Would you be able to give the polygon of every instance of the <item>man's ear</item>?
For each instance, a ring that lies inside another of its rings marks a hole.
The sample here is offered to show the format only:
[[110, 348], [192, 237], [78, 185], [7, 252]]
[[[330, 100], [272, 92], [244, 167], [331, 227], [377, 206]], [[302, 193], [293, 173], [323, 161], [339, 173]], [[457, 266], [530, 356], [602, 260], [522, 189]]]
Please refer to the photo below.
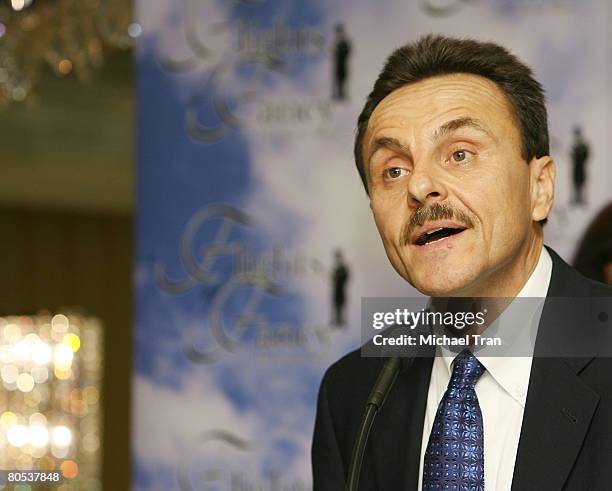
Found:
[[553, 204], [556, 172], [556, 166], [554, 160], [549, 156], [545, 156], [538, 158], [533, 158], [529, 164], [530, 174], [532, 221], [541, 221], [548, 217]]

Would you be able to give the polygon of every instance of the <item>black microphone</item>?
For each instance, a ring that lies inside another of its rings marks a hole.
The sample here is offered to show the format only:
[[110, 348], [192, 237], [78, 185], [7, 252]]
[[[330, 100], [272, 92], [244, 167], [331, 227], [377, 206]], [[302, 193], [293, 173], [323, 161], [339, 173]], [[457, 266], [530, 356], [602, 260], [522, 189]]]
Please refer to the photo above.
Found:
[[349, 470], [346, 491], [357, 491], [362, 463], [367, 441], [377, 413], [382, 406], [401, 368], [401, 360], [397, 357], [389, 358], [381, 370], [377, 379], [368, 397], [363, 418], [353, 450]]

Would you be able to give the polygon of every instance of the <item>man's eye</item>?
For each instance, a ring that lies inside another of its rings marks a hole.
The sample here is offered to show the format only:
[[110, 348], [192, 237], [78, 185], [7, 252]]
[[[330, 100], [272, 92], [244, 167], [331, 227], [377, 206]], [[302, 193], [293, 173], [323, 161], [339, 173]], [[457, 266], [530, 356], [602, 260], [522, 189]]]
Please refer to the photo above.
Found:
[[387, 169], [386, 169], [384, 173], [385, 177], [391, 179], [396, 179], [400, 177], [406, 173], [406, 170], [402, 168], [396, 167], [392, 167]]
[[468, 157], [468, 152], [464, 150], [458, 150], [454, 152], [453, 151], [452, 158], [454, 162], [463, 162], [467, 160], [469, 156]]

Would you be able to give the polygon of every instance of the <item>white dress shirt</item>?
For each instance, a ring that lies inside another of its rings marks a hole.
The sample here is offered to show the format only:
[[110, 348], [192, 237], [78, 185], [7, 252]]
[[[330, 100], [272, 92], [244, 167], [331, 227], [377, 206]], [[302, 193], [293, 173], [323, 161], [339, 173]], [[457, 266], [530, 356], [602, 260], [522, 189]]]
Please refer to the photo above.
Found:
[[[480, 351], [475, 354], [486, 370], [478, 381], [475, 387], [483, 418], [484, 442], [484, 479], [486, 491], [503, 491], [510, 490], [513, 476], [532, 362], [532, 356], [509, 357], [483, 356]], [[433, 363], [423, 428], [418, 489], [422, 489], [423, 465], [430, 434], [439, 404], [447, 388], [452, 372], [452, 363], [456, 354], [443, 347], [439, 348]], [[536, 267], [517, 297], [534, 297], [545, 298], [548, 290], [552, 269], [552, 260], [547, 250], [543, 247]], [[535, 327], [538, 323], [541, 311], [531, 313], [536, 316]]]

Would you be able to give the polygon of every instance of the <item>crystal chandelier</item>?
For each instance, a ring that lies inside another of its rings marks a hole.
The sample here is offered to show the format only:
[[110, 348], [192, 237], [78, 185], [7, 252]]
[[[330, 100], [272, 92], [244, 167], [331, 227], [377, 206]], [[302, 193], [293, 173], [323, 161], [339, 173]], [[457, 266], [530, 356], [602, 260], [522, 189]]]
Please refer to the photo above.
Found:
[[[64, 483], [59, 489], [66, 491], [86, 490], [94, 491], [102, 489], [100, 478], [101, 460], [101, 428], [100, 395], [102, 371], [102, 328], [98, 319], [68, 312], [67, 314], [0, 317], [0, 469], [16, 471], [60, 471]], [[30, 489], [30, 485], [19, 488]]]
[[111, 48], [128, 49], [141, 32], [140, 26], [132, 21], [131, 1], [127, 0], [0, 0], [0, 103], [19, 102], [25, 100], [36, 88], [43, 70], [47, 65], [59, 76], [75, 75], [80, 80], [87, 81], [103, 63], [105, 51]]

